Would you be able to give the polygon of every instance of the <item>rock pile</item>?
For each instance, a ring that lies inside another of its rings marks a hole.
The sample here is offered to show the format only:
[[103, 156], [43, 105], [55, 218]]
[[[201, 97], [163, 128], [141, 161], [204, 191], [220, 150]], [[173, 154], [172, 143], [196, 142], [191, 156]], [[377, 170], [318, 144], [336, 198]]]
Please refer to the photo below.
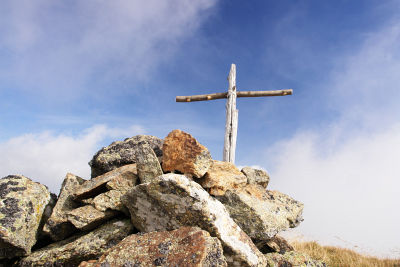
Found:
[[0, 179], [0, 266], [214, 266], [290, 266], [297, 264], [308, 266], [326, 266], [294, 251], [292, 247], [276, 234], [297, 225], [302, 221], [303, 204], [282, 193], [266, 189], [270, 178], [265, 171], [245, 167], [240, 171], [234, 164], [213, 160], [208, 150], [189, 134], [175, 129], [163, 140], [156, 137], [142, 135], [115, 142], [96, 153], [89, 164], [92, 170], [92, 179], [86, 180], [70, 173], [66, 174], [58, 197], [50, 193], [46, 187], [21, 175], [11, 175]]

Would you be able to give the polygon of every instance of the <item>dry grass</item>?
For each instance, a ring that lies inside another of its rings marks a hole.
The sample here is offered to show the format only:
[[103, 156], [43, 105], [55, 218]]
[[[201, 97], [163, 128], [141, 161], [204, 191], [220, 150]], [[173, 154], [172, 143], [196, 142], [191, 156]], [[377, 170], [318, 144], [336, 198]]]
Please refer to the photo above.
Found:
[[314, 259], [323, 261], [328, 264], [328, 266], [362, 267], [400, 267], [400, 259], [396, 260], [388, 259], [381, 259], [374, 257], [364, 256], [353, 251], [349, 249], [347, 249], [329, 246], [322, 246], [315, 242], [292, 242], [291, 245], [298, 251], [306, 253]]

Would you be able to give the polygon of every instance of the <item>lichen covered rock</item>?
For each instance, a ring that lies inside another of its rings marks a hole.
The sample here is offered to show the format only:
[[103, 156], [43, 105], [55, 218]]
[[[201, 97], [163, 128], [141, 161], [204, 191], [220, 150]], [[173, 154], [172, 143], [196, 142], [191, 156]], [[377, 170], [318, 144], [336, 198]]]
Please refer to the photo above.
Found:
[[137, 235], [131, 235], [127, 237], [118, 244], [106, 252], [95, 262], [81, 263], [81, 266], [93, 266], [97, 267], [106, 266], [174, 266], [211, 267], [227, 266], [220, 241], [214, 237], [210, 237], [209, 233], [196, 227], [184, 227], [171, 231], [154, 232]]
[[73, 174], [68, 173], [65, 178], [63, 182], [61, 187], [59, 196], [55, 206], [49, 218], [44, 226], [43, 231], [49, 235], [53, 240], [58, 241], [63, 239], [71, 235], [76, 232], [76, 228], [68, 221], [66, 213], [78, 207], [78, 203], [73, 200], [73, 195], [80, 185], [87, 181]]
[[[133, 187], [136, 183], [137, 179], [137, 171], [136, 164], [130, 164], [125, 166], [124, 166], [96, 177], [83, 183], [76, 191], [74, 195], [74, 200], [80, 200], [97, 196], [97, 195], [107, 191], [111, 187], [116, 186], [119, 184], [126, 185], [131, 184]], [[125, 180], [125, 182], [122, 181]]]
[[269, 253], [265, 254], [265, 258], [267, 259], [267, 267], [288, 267], [292, 266], [307, 267], [327, 267], [327, 266], [324, 262], [317, 260], [312, 259], [310, 256], [304, 253], [294, 251], [290, 251], [283, 254], [275, 253]]
[[104, 212], [107, 210], [111, 210], [124, 212], [125, 214], [129, 214], [128, 210], [126, 208], [121, 201], [121, 197], [126, 193], [129, 188], [126, 188], [126, 190], [111, 190], [104, 193], [100, 194], [91, 200], [90, 204], [92, 204], [98, 210]]
[[264, 266], [264, 258], [249, 238], [230, 217], [226, 209], [221, 203], [210, 196], [198, 183], [191, 181], [183, 175], [173, 174], [166, 174], [160, 176], [150, 183], [142, 184], [135, 187], [122, 197], [122, 201], [128, 208], [130, 212], [132, 222], [137, 229], [144, 232], [171, 230], [177, 229], [183, 226], [197, 226], [204, 230], [208, 231], [213, 237], [218, 237], [221, 241], [224, 248], [224, 254], [229, 264], [243, 266]]
[[76, 228], [82, 231], [86, 231], [91, 230], [98, 226], [104, 222], [119, 214], [115, 211], [111, 210], [101, 211], [97, 209], [91, 205], [86, 205], [73, 210], [67, 213], [68, 221], [72, 223]]
[[163, 141], [157, 137], [146, 135], [138, 135], [131, 138], [128, 138], [123, 141], [117, 141], [106, 147], [104, 147], [95, 154], [93, 158], [89, 163], [91, 167], [91, 176], [92, 178], [113, 170], [120, 167], [128, 164], [132, 164], [137, 162], [137, 155], [138, 143], [145, 142], [150, 145], [156, 155], [161, 162]]
[[140, 142], [138, 145], [137, 160], [137, 172], [141, 183], [146, 183], [151, 181], [155, 178], [163, 174], [161, 166], [153, 150], [150, 145], [144, 142]]
[[47, 205], [51, 199], [49, 190], [44, 185], [34, 182], [28, 178], [21, 175], [11, 175], [0, 179], [0, 258], [11, 258], [17, 256], [22, 256], [30, 254], [32, 246], [36, 243], [42, 216]]
[[212, 158], [207, 148], [202, 145], [191, 135], [180, 130], [172, 130], [164, 140], [164, 143], [162, 148], [163, 152], [163, 156], [162, 167], [165, 172], [169, 172], [178, 171], [190, 177], [201, 178], [207, 171], [212, 163]]
[[102, 226], [87, 234], [74, 236], [67, 239], [50, 245], [34, 252], [30, 255], [19, 262], [19, 266], [78, 266], [83, 261], [97, 258], [101, 255], [108, 249], [114, 246], [127, 236], [133, 232], [133, 225], [126, 219], [124, 220], [114, 220]]
[[250, 167], [243, 167], [241, 171], [247, 178], [247, 183], [250, 184], [257, 184], [263, 187], [263, 188], [267, 188], [270, 178], [267, 172], [263, 170]]
[[208, 170], [206, 174], [202, 179], [198, 181], [210, 194], [216, 196], [220, 196], [224, 194], [228, 189], [232, 189], [244, 186], [247, 182], [246, 176], [236, 168], [233, 163], [214, 160], [211, 166]]
[[254, 185], [247, 185], [246, 187], [235, 189], [228, 189], [223, 196], [215, 197], [224, 204], [233, 220], [253, 239], [262, 240], [267, 240], [272, 238], [279, 232], [298, 225], [302, 220], [303, 204], [282, 193], [275, 191], [266, 191], [258, 186]]

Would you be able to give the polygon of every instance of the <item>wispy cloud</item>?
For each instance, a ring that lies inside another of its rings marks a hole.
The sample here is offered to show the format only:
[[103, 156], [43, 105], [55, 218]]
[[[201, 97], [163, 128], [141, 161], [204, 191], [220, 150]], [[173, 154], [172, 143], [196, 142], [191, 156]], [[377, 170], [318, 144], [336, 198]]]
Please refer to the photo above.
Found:
[[107, 140], [113, 141], [136, 135], [145, 133], [145, 129], [139, 125], [133, 125], [129, 127], [119, 128], [111, 128], [105, 125], [97, 125], [90, 128], [86, 129], [80, 134], [76, 136], [54, 133], [48, 131], [34, 134], [26, 134], [12, 138], [0, 144], [0, 154], [3, 155], [0, 165], [0, 178], [10, 174], [22, 174], [37, 182], [47, 185], [51, 191], [57, 193], [67, 172], [71, 172], [84, 178], [90, 178], [90, 168], [88, 163], [96, 151], [101, 148], [101, 144]]
[[[65, 98], [83, 94], [93, 89], [99, 93], [102, 87], [107, 87], [111, 81], [118, 88], [118, 80], [146, 81], [150, 73], [177, 51], [180, 42], [195, 33], [198, 27], [207, 17], [208, 12], [215, 4], [217, 0], [200, 0], [185, 2], [175, 0], [161, 1], [118, 0], [114, 1], [82, 1], [56, 2], [48, 0], [28, 1], [6, 1], [0, 3], [0, 54], [2, 58], [0, 65], [0, 75], [2, 82], [0, 90], [12, 87], [49, 97]], [[88, 83], [98, 88], [88, 88]]]
[[399, 257], [391, 249], [399, 246], [400, 234], [396, 222], [400, 220], [400, 215], [397, 211], [400, 168], [398, 161], [400, 157], [400, 108], [398, 104], [400, 97], [399, 83], [400, 55], [398, 48], [400, 41], [400, 23], [392, 20], [386, 27], [377, 32], [372, 32], [366, 36], [362, 44], [354, 46], [354, 54], [337, 60], [335, 69], [325, 87], [328, 94], [324, 104], [328, 105], [340, 115], [336, 119], [314, 128], [298, 132], [291, 138], [277, 144], [267, 152], [269, 165], [271, 169], [271, 181], [270, 186], [290, 194], [305, 203], [304, 222], [299, 228], [304, 234], [329, 243], [335, 243], [332, 237], [337, 236], [361, 247], [373, 248], [368, 252]]

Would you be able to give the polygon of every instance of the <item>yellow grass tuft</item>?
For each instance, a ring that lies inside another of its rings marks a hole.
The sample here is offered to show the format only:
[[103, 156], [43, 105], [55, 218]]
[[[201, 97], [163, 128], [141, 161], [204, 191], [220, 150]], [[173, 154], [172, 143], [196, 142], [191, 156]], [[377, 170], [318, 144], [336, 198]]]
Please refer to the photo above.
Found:
[[320, 246], [316, 241], [308, 242], [301, 242], [295, 241], [290, 243], [296, 251], [303, 252], [307, 254], [312, 258], [316, 260], [321, 260], [329, 266], [335, 267], [335, 266], [358, 267], [400, 267], [400, 259], [396, 260], [392, 259], [382, 259], [368, 256], [364, 256], [349, 249], [342, 248], [330, 246]]

